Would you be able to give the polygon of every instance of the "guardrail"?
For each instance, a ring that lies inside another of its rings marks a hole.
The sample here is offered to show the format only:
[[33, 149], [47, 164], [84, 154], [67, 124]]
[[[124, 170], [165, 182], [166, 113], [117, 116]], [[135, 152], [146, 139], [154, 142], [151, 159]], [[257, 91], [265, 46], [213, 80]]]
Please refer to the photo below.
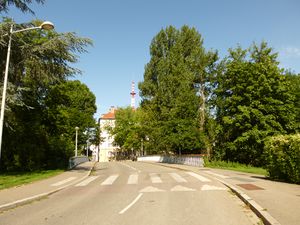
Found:
[[89, 158], [85, 156], [79, 156], [75, 157], [71, 157], [69, 160], [69, 169], [71, 169], [80, 164], [85, 162], [89, 161]]
[[137, 158], [137, 161], [152, 162], [164, 163], [177, 164], [181, 164], [193, 166], [204, 167], [204, 162], [203, 157], [199, 156], [143, 156]]

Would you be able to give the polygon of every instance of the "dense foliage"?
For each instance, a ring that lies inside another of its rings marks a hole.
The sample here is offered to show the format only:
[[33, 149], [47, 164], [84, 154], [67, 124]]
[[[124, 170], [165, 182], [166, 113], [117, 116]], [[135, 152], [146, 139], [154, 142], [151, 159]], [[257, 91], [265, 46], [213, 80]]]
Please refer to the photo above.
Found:
[[193, 28], [184, 25], [179, 31], [171, 26], [163, 30], [161, 30], [152, 41], [150, 48], [151, 59], [145, 68], [144, 81], [139, 84], [140, 93], [142, 98], [142, 108], [145, 114], [145, 119], [144, 123], [150, 145], [158, 152], [172, 153], [190, 152], [204, 148], [205, 144], [201, 138], [200, 131], [203, 130], [205, 119], [205, 104], [208, 84], [207, 83], [209, 67], [212, 66], [216, 59], [216, 53], [210, 52], [206, 52], [203, 46], [203, 41], [200, 34]]
[[293, 135], [281, 135], [272, 137], [267, 140], [264, 150], [265, 162], [265, 166], [268, 171], [271, 178], [279, 180], [283, 180], [291, 182], [300, 184], [300, 134]]
[[247, 49], [238, 48], [229, 50], [229, 56], [218, 62], [217, 52], [205, 51], [201, 36], [195, 29], [184, 26], [179, 30], [171, 26], [160, 31], [153, 39], [150, 48], [150, 62], [145, 66], [144, 80], [138, 84], [142, 100], [138, 115], [130, 109], [122, 109], [116, 119], [117, 125], [113, 133], [116, 137], [116, 144], [124, 149], [139, 148], [142, 142], [148, 153], [177, 154], [203, 153], [202, 149], [206, 149], [207, 154], [211, 153], [214, 159], [243, 163], [247, 165], [261, 166], [265, 163], [266, 159], [263, 153], [266, 148], [266, 140], [275, 135], [286, 134], [293, 134], [299, 132], [300, 104], [300, 76], [280, 68], [276, 53], [264, 41], [260, 44], [254, 44]]
[[[72, 82], [66, 80], [80, 71], [72, 67], [70, 63], [76, 63], [79, 57], [75, 54], [86, 52], [85, 48], [92, 43], [89, 39], [77, 37], [75, 33], [58, 33], [54, 31], [33, 30], [25, 32], [17, 33], [13, 35], [9, 72], [9, 79], [6, 103], [5, 119], [3, 134], [2, 154], [0, 165], [2, 170], [32, 170], [44, 168], [63, 167], [72, 153], [72, 148], [74, 137], [70, 134], [75, 133], [73, 125], [81, 126], [82, 133], [87, 126], [92, 126], [91, 120], [95, 110], [95, 96], [89, 92], [86, 86], [81, 84], [77, 81]], [[5, 67], [8, 38], [7, 34], [13, 21], [5, 19], [0, 25], [0, 71], [4, 71]], [[38, 26], [41, 21], [34, 21], [28, 24], [14, 24], [14, 30], [25, 28], [29, 26]], [[82, 114], [86, 114], [90, 122], [81, 122]], [[0, 73], [0, 77], [2, 82], [4, 73]], [[81, 96], [81, 99], [77, 99], [76, 95]], [[63, 90], [67, 92], [62, 94]]]
[[272, 49], [264, 42], [259, 46], [254, 44], [251, 48], [244, 50], [239, 47], [229, 51], [230, 55], [225, 61], [225, 67], [221, 74], [217, 77], [217, 87], [214, 91], [216, 112], [216, 119], [218, 126], [218, 136], [216, 144], [216, 153], [220, 155], [222, 159], [255, 165], [262, 165], [263, 161], [262, 156], [265, 138], [274, 135], [292, 133], [296, 131], [296, 119], [294, 99], [295, 97], [291, 91], [291, 84], [278, 66], [276, 59], [276, 54], [272, 53]]

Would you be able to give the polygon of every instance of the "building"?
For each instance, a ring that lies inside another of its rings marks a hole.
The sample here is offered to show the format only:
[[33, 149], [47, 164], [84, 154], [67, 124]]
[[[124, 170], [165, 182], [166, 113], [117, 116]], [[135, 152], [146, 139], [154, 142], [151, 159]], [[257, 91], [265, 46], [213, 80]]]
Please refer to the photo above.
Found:
[[116, 108], [112, 106], [109, 111], [108, 113], [102, 115], [99, 120], [100, 131], [101, 131], [100, 135], [102, 139], [102, 142], [100, 143], [99, 154], [99, 161], [102, 162], [107, 162], [114, 158], [118, 148], [117, 146], [113, 146], [113, 143], [114, 139], [110, 134], [108, 130], [109, 127], [113, 128], [115, 124], [115, 116]]

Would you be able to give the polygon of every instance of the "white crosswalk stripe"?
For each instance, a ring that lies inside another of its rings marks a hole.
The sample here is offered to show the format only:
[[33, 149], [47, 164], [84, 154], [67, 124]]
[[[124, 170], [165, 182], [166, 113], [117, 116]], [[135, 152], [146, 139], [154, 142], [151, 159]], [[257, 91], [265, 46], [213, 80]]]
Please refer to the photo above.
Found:
[[101, 183], [101, 186], [108, 185], [112, 185], [119, 176], [120, 175], [112, 175], [110, 176], [106, 179], [106, 180]]
[[176, 173], [169, 173], [170, 175], [176, 182], [181, 183], [186, 183], [187, 182], [183, 177]]
[[52, 186], [59, 186], [69, 182], [76, 179], [78, 177], [70, 177], [66, 179], [53, 184], [50, 185]]
[[[165, 180], [167, 177], [163, 175], [163, 176], [157, 173], [149, 173], [149, 175], [151, 183], [156, 184], [160, 184], [165, 182], [169, 182], [171, 181], [167, 179], [168, 181]], [[172, 172], [167, 174], [176, 182], [179, 183], [188, 183], [189, 181], [188, 177], [182, 173], [178, 173]], [[145, 178], [146, 174], [133, 173], [133, 174], [128, 175], [127, 184], [130, 185], [134, 185], [139, 184], [139, 180], [140, 176], [145, 177], [141, 181], [145, 180]], [[116, 180], [120, 177], [120, 174], [115, 174], [108, 176], [103, 182], [102, 180], [101, 186], [104, 186], [113, 185]], [[81, 187], [89, 185], [92, 182], [99, 178], [101, 176], [91, 176], [73, 186], [77, 187]], [[202, 182], [211, 182], [211, 180], [199, 174], [192, 172], [185, 172], [185, 174], [189, 174], [188, 175], [193, 177]], [[70, 177], [66, 179], [53, 184], [50, 186], [59, 186], [69, 182], [77, 178], [75, 177]]]
[[138, 174], [131, 174], [128, 179], [127, 184], [137, 184], [138, 182]]
[[212, 181], [207, 178], [193, 172], [185, 172], [188, 174], [191, 176], [192, 176], [197, 179], [201, 181], [202, 182], [210, 182]]
[[100, 176], [92, 176], [79, 183], [74, 186], [80, 187], [81, 186], [86, 186], [87, 185], [98, 178]]
[[153, 173], [148, 174], [150, 175], [151, 182], [154, 183], [162, 183], [162, 181], [160, 177], [157, 175], [159, 174]]

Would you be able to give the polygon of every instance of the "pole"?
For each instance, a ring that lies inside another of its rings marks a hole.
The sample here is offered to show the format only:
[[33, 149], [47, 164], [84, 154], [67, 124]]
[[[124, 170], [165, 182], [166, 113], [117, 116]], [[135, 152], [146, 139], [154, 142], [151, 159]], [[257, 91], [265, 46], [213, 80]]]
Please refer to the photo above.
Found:
[[75, 143], [75, 157], [77, 157], [77, 146], [78, 132], [78, 128], [77, 127], [75, 128], [76, 132]]
[[87, 146], [86, 155], [88, 158], [88, 142], [87, 140]]
[[10, 28], [9, 39], [7, 54], [6, 64], [5, 71], [3, 87], [2, 101], [1, 104], [0, 122], [0, 161], [1, 159], [2, 139], [3, 133], [4, 114], [5, 109], [6, 95], [7, 86], [8, 76], [9, 65], [11, 48], [11, 44], [13, 28], [13, 23]]

